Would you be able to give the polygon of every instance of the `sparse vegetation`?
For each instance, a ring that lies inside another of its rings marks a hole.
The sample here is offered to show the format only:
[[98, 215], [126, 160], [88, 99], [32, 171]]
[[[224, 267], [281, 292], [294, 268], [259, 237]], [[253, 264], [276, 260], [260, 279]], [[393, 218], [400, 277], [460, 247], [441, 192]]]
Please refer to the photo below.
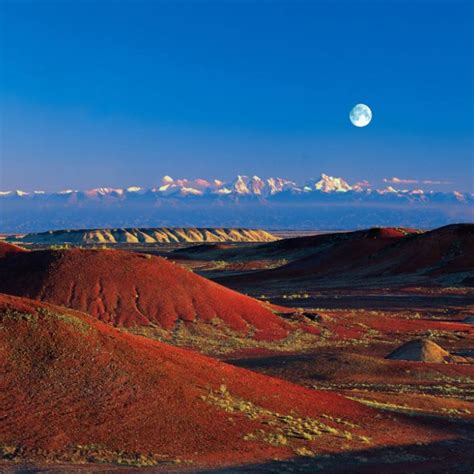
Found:
[[16, 446], [10, 445], [1, 445], [0, 443], [0, 459], [12, 461], [16, 462], [20, 461], [22, 457], [23, 451], [22, 449]]
[[150, 467], [185, 463], [190, 465], [192, 462], [188, 460], [183, 460], [179, 458], [173, 458], [169, 456], [149, 453], [123, 451], [121, 450], [113, 450], [103, 446], [91, 444], [93, 445], [78, 445], [72, 449], [68, 457], [74, 462], [83, 462], [87, 459], [87, 462], [108, 463], [113, 463], [126, 466], [141, 467]]
[[[352, 440], [353, 436], [351, 432], [337, 428], [314, 418], [285, 415], [262, 408], [253, 404], [252, 402], [241, 399], [230, 394], [225, 385], [221, 385], [218, 391], [210, 391], [207, 395], [203, 395], [202, 399], [230, 413], [240, 412], [252, 420], [257, 420], [269, 427], [246, 435], [244, 439], [249, 440], [262, 440], [275, 446], [288, 445], [292, 445], [292, 440], [313, 441], [318, 437], [328, 435]], [[343, 420], [337, 421], [331, 417], [332, 424], [343, 424]]]
[[196, 322], [192, 326], [178, 323], [171, 334], [156, 325], [121, 328], [121, 330], [178, 346], [193, 348], [205, 354], [222, 355], [232, 353], [244, 349], [265, 349], [277, 352], [300, 351], [304, 352], [324, 343], [319, 336], [296, 328], [285, 338], [271, 341], [255, 339], [246, 335], [227, 328], [219, 318], [215, 318], [209, 323], [202, 323]]
[[8, 308], [1, 312], [2, 318], [8, 319], [19, 320], [24, 320], [28, 322], [31, 322], [36, 321], [37, 317], [35, 314], [33, 314]]
[[306, 299], [310, 298], [310, 295], [307, 293], [296, 293], [292, 294], [283, 294], [282, 297], [283, 299], [292, 300], [302, 299]]
[[69, 249], [72, 247], [68, 244], [52, 244], [54, 245], [50, 245], [49, 248], [51, 250], [62, 250]]
[[83, 334], [90, 330], [90, 325], [78, 317], [74, 316], [65, 313], [63, 314], [50, 310], [46, 308], [39, 308], [38, 313], [45, 317], [54, 318], [58, 320], [62, 321], [72, 326]]
[[8, 445], [0, 445], [0, 460], [5, 460], [12, 461], [16, 463], [37, 458], [38, 461], [46, 462], [84, 464], [82, 463], [117, 464], [122, 466], [139, 467], [154, 467], [181, 464], [192, 464], [192, 461], [166, 455], [120, 450], [115, 450], [96, 444], [90, 444], [88, 445], [78, 445], [68, 448], [64, 453], [57, 453], [53, 451], [41, 450], [37, 452], [31, 452], [27, 449], [16, 446]]

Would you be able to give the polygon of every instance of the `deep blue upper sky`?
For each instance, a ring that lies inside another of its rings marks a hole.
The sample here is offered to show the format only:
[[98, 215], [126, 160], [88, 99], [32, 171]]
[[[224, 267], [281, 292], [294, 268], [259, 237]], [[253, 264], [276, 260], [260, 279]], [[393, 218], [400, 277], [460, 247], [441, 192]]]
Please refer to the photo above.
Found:
[[[299, 180], [325, 172], [354, 181], [367, 179], [377, 185], [383, 177], [450, 180], [455, 184], [437, 189], [473, 190], [473, 96], [473, 2], [469, 1], [306, 1], [167, 2], [65, 1], [51, 2], [4, 1], [0, 3], [2, 160], [1, 188], [48, 189], [157, 184], [161, 176], [230, 178], [236, 174], [278, 175]], [[353, 128], [348, 119], [349, 108], [361, 101], [373, 108], [374, 121], [364, 129]]]

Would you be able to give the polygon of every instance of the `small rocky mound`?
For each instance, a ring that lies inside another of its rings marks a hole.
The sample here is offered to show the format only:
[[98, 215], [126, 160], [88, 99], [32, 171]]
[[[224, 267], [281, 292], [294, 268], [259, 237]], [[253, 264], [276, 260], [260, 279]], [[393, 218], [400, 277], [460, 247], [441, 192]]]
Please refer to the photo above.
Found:
[[434, 342], [428, 339], [418, 339], [407, 342], [389, 354], [386, 358], [393, 360], [400, 360], [424, 362], [434, 363], [455, 362], [460, 362], [462, 358], [456, 356], [452, 356], [450, 353]]

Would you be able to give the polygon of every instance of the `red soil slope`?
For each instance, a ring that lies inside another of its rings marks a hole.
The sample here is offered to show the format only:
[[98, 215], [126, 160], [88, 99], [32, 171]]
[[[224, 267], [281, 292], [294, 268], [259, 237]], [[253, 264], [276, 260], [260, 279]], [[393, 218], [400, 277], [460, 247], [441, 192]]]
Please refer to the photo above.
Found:
[[266, 256], [277, 253], [280, 258], [291, 258], [295, 253], [302, 252], [308, 256], [330, 248], [335, 245], [362, 240], [377, 241], [379, 244], [386, 239], [399, 239], [412, 234], [418, 232], [416, 229], [404, 228], [373, 228], [364, 230], [351, 232], [330, 233], [312, 236], [300, 237], [285, 239], [271, 243], [261, 244], [254, 248]]
[[[4, 458], [16, 460], [61, 460], [66, 462], [97, 461], [150, 464], [179, 459], [203, 463], [236, 462], [292, 456], [302, 447], [323, 452], [336, 452], [342, 448], [355, 450], [372, 446], [434, 441], [456, 436], [440, 426], [419, 424], [402, 416], [385, 415], [336, 394], [311, 390], [219, 362], [196, 353], [124, 333], [82, 313], [22, 298], [0, 295], [0, 453]], [[320, 432], [309, 437], [300, 435], [303, 430]], [[276, 442], [271, 434], [283, 436], [287, 441]]]
[[[340, 284], [344, 278], [351, 284], [357, 279], [367, 278], [366, 283], [373, 278], [410, 274], [428, 281], [433, 277], [444, 276], [462, 272], [474, 272], [474, 224], [456, 224], [423, 233], [413, 233], [392, 229], [373, 229], [346, 234], [334, 234], [332, 243], [327, 235], [325, 245], [319, 245], [308, 255], [275, 269], [259, 272], [251, 276], [237, 276], [218, 280], [229, 284], [238, 283], [245, 278], [248, 281], [258, 281], [288, 278], [304, 278], [327, 279], [337, 277]], [[280, 246], [284, 242], [277, 242]]]
[[288, 332], [287, 323], [272, 312], [272, 307], [207, 280], [163, 258], [123, 251], [70, 249], [57, 251], [48, 250], [6, 255], [0, 262], [0, 292], [37, 299], [87, 312], [105, 322], [128, 327], [154, 324], [171, 331], [179, 321], [186, 323], [200, 322], [211, 323], [216, 322], [240, 333], [258, 339], [278, 339], [286, 336]]
[[380, 261], [384, 262], [383, 271], [394, 274], [420, 272], [435, 276], [444, 275], [459, 272], [474, 271], [474, 224], [455, 224], [436, 229], [422, 234], [410, 236], [392, 247], [387, 249], [378, 256]]
[[12, 253], [22, 252], [26, 252], [26, 250], [16, 245], [5, 242], [0, 241], [0, 257], [2, 257], [7, 254]]
[[276, 255], [280, 258], [291, 258], [297, 256], [289, 264], [270, 270], [258, 272], [253, 275], [246, 275], [224, 278], [219, 281], [236, 282], [248, 280], [255, 281], [270, 279], [276, 279], [318, 275], [334, 273], [338, 273], [350, 267], [359, 267], [362, 261], [366, 260], [373, 254], [384, 248], [402, 240], [413, 233], [413, 229], [379, 228], [374, 228], [366, 230], [353, 232], [320, 235], [283, 240], [274, 243], [257, 246], [266, 255], [271, 254]]
[[181, 258], [185, 256], [190, 259], [237, 261], [253, 261], [261, 259], [284, 259], [291, 261], [304, 257], [311, 256], [348, 240], [365, 236], [384, 238], [399, 238], [417, 231], [413, 229], [403, 228], [373, 228], [368, 230], [317, 235], [284, 239], [273, 242], [243, 247], [228, 246], [230, 248], [217, 248], [207, 245], [178, 249], [170, 253], [171, 258]]

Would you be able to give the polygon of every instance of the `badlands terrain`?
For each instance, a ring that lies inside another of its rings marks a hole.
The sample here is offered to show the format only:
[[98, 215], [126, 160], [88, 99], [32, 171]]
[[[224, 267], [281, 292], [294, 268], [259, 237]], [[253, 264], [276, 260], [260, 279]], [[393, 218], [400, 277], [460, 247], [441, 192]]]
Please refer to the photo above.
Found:
[[[58, 472], [88, 469], [113, 471], [136, 469], [146, 472], [398, 472], [473, 472], [474, 457], [474, 224], [456, 224], [428, 231], [411, 228], [380, 228], [288, 238], [240, 229], [238, 237], [227, 230], [207, 229], [207, 234], [185, 229], [173, 234], [192, 237], [146, 240], [157, 229], [90, 230], [93, 241], [84, 240], [85, 231], [49, 233], [0, 241], [0, 454], [0, 468], [13, 473], [35, 468]], [[127, 233], [138, 240], [116, 238]]]

